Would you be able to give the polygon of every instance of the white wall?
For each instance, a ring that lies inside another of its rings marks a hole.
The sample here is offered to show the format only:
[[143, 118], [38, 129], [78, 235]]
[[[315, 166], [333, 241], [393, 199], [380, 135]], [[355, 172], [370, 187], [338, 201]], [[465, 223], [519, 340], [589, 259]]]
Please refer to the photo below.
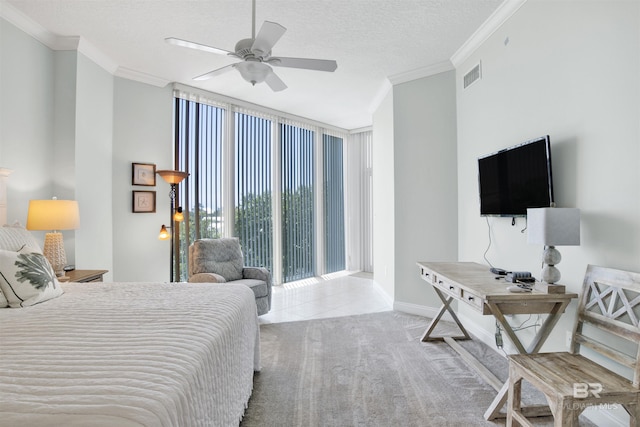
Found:
[[[578, 247], [559, 247], [564, 259], [558, 266], [562, 274], [561, 282], [572, 292], [579, 292], [586, 265], [591, 264], [640, 271], [640, 83], [640, 3], [629, 1], [552, 2], [529, 0], [461, 65], [457, 76], [458, 134], [459, 260], [483, 262], [483, 254], [488, 244], [488, 228], [484, 218], [479, 217], [476, 157], [547, 133], [551, 136], [553, 170], [556, 201], [559, 207], [579, 207], [582, 213], [582, 244]], [[516, 227], [511, 227], [511, 219], [491, 218], [489, 222], [493, 244], [487, 255], [492, 264], [506, 269], [528, 270], [539, 276], [541, 247], [526, 244], [526, 219], [518, 219]], [[465, 307], [459, 307], [463, 322], [476, 334], [491, 342], [495, 330], [492, 318], [480, 316]], [[566, 333], [571, 328], [575, 309], [575, 302], [568, 309], [543, 350], [564, 350]], [[465, 90], [461, 87], [462, 74], [482, 60], [482, 79]]]
[[[80, 209], [80, 229], [76, 231], [63, 231], [68, 262], [84, 269], [103, 269], [112, 270], [111, 167], [113, 76], [76, 51], [52, 51], [6, 21], [0, 19], [2, 34], [1, 42], [2, 64], [1, 96], [2, 110], [0, 117], [2, 166], [14, 170], [8, 180], [8, 222], [18, 221], [26, 225], [28, 201], [32, 199], [47, 199], [53, 197], [78, 200]], [[45, 232], [33, 232], [42, 244]], [[104, 279], [111, 280], [110, 272]]]
[[[76, 142], [76, 115], [77, 105], [76, 100], [77, 94], [76, 85], [78, 74], [78, 53], [74, 51], [61, 51], [54, 54], [54, 68], [53, 72], [54, 80], [53, 131], [51, 136], [53, 147], [51, 160], [52, 168], [51, 173], [52, 189], [50, 193], [46, 194], [43, 198], [55, 197], [62, 200], [66, 199], [77, 200], [76, 189], [75, 156]], [[65, 250], [67, 258], [67, 264], [75, 264], [76, 242], [75, 236], [76, 231], [62, 231], [64, 238]], [[81, 226], [82, 222], [84, 204], [79, 201]]]
[[456, 121], [455, 72], [450, 71], [395, 85], [373, 115], [374, 242], [374, 279], [394, 300], [394, 309], [431, 316], [439, 304], [434, 291], [419, 278], [417, 261], [456, 261], [458, 249], [457, 226]]
[[[171, 169], [173, 164], [173, 100], [171, 88], [160, 88], [115, 77], [77, 51], [53, 51], [5, 20], [0, 19], [0, 76], [0, 167], [14, 170], [7, 181], [7, 221], [26, 223], [28, 200], [36, 198], [71, 198], [79, 201], [81, 229], [74, 231], [64, 231], [68, 262], [80, 269], [108, 269], [105, 280], [134, 281], [169, 281], [169, 242], [156, 239], [161, 225], [169, 220], [169, 186], [159, 178], [155, 188], [131, 186], [131, 162], [157, 163], [158, 169]], [[156, 191], [157, 201], [156, 213], [132, 214], [132, 193], [134, 189]], [[33, 232], [42, 244], [45, 232]]]
[[[640, 5], [636, 2], [579, 2], [551, 2], [529, 1], [467, 60], [458, 69], [458, 154], [460, 260], [483, 262], [482, 255], [488, 244], [488, 229], [485, 220], [478, 215], [477, 156], [545, 134], [551, 137], [555, 198], [559, 207], [579, 207], [582, 212], [582, 244], [578, 247], [560, 247], [564, 259], [558, 266], [563, 275], [561, 282], [574, 292], [579, 291], [586, 266], [589, 263], [640, 271], [640, 171], [638, 160], [640, 156], [640, 87], [637, 79], [640, 74]], [[519, 219], [515, 227], [511, 227], [511, 219], [489, 219], [493, 242], [488, 258], [496, 266], [513, 270], [527, 270], [539, 275], [541, 247], [526, 244], [525, 219]], [[464, 91], [461, 86], [462, 73], [482, 60], [482, 79]], [[545, 348], [564, 349], [564, 330], [575, 311], [571, 308]], [[480, 322], [479, 316], [461, 308], [471, 322]], [[492, 321], [483, 318], [488, 335], [493, 335]]]
[[105, 269], [110, 271], [104, 276], [104, 281], [112, 281], [114, 276], [112, 237], [114, 235], [111, 200], [113, 175], [112, 170], [113, 121], [114, 77], [83, 55], [77, 53], [77, 75], [76, 84], [77, 90], [75, 116], [76, 120], [75, 131], [75, 145], [73, 154], [75, 174], [67, 174], [75, 186], [75, 199], [79, 202], [81, 227], [75, 232], [76, 246], [82, 250], [75, 252], [75, 262], [79, 269]]
[[393, 152], [394, 168], [394, 209], [395, 247], [393, 257], [395, 265], [395, 308], [410, 312], [418, 306], [439, 306], [439, 300], [432, 289], [419, 276], [416, 261], [456, 261], [458, 252], [457, 219], [456, 130], [455, 71], [448, 71], [393, 86], [394, 146]]
[[[0, 19], [0, 113], [0, 167], [14, 170], [7, 180], [7, 223], [17, 221], [26, 224], [29, 199], [50, 198], [53, 190], [52, 173], [53, 169], [54, 91], [55, 63], [53, 52], [3, 19]], [[36, 233], [42, 245], [45, 233]]]
[[[156, 180], [156, 187], [135, 187], [131, 184], [132, 170], [132, 162], [147, 163], [155, 163], [158, 169], [173, 169], [173, 116], [173, 98], [171, 88], [160, 88], [120, 78], [115, 78], [113, 149], [113, 192], [112, 196], [113, 224], [114, 281], [169, 281], [170, 241], [159, 241], [157, 237], [162, 224], [169, 225], [170, 213], [169, 185], [158, 176]], [[156, 213], [132, 213], [132, 190], [147, 190], [156, 191]]]
[[373, 187], [374, 191], [373, 198], [373, 250], [374, 280], [390, 297], [394, 299], [394, 263], [395, 237], [394, 200], [394, 160], [393, 109], [393, 91], [390, 90], [374, 114], [373, 121]]

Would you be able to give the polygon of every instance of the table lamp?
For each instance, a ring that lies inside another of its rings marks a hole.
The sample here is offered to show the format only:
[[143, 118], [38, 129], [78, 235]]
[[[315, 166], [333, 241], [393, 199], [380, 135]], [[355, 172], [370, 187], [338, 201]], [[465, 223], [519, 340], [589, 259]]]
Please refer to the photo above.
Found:
[[580, 245], [580, 210], [576, 208], [558, 208], [550, 207], [548, 208], [531, 208], [527, 209], [527, 219], [528, 243], [533, 244], [541, 244], [546, 246], [543, 256], [542, 282], [549, 284], [553, 284], [559, 281], [561, 276], [560, 271], [555, 267], [561, 260], [560, 252], [554, 246], [573, 246]]
[[64, 276], [64, 268], [67, 262], [62, 233], [58, 232], [61, 230], [71, 230], [79, 228], [79, 209], [77, 201], [71, 200], [58, 200], [54, 198], [50, 200], [30, 200], [29, 204], [26, 228], [30, 230], [50, 231], [45, 234], [43, 253], [54, 269], [56, 276]]

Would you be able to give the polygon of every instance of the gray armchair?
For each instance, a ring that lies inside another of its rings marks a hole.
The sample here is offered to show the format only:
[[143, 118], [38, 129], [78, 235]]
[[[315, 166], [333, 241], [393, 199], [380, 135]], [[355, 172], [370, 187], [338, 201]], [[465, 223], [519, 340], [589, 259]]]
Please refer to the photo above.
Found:
[[266, 314], [270, 310], [272, 285], [270, 272], [266, 268], [258, 267], [245, 267], [239, 239], [235, 238], [203, 239], [196, 240], [189, 248], [189, 282], [224, 283], [241, 283], [251, 288], [254, 293], [256, 300], [258, 315]]

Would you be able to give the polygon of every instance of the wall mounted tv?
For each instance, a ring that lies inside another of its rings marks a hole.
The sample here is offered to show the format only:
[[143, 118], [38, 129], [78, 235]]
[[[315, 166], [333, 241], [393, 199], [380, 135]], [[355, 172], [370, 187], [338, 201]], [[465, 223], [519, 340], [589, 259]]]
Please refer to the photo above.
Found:
[[548, 207], [554, 203], [551, 161], [550, 140], [547, 135], [499, 151], [479, 158], [478, 163], [478, 169], [480, 204], [480, 216], [526, 217], [527, 208]]

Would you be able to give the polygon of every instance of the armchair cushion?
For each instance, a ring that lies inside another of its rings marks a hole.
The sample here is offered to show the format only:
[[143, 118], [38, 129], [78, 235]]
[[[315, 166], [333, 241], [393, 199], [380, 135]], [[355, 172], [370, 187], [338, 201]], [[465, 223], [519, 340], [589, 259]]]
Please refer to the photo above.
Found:
[[210, 239], [202, 239], [194, 241], [191, 255], [192, 259], [192, 269], [191, 274], [206, 273], [214, 271], [228, 281], [238, 280], [243, 278], [243, 257], [238, 238], [232, 238]]
[[256, 298], [268, 297], [269, 291], [267, 283], [263, 280], [249, 279], [240, 279], [231, 283], [236, 284], [241, 284], [249, 287], [253, 291]]
[[243, 272], [243, 277], [247, 279], [252, 279], [261, 280], [267, 282], [271, 282], [270, 273], [266, 268], [262, 267], [244, 267]]
[[196, 283], [225, 283], [226, 281], [223, 277], [215, 273], [199, 273], [189, 277], [189, 282]]

